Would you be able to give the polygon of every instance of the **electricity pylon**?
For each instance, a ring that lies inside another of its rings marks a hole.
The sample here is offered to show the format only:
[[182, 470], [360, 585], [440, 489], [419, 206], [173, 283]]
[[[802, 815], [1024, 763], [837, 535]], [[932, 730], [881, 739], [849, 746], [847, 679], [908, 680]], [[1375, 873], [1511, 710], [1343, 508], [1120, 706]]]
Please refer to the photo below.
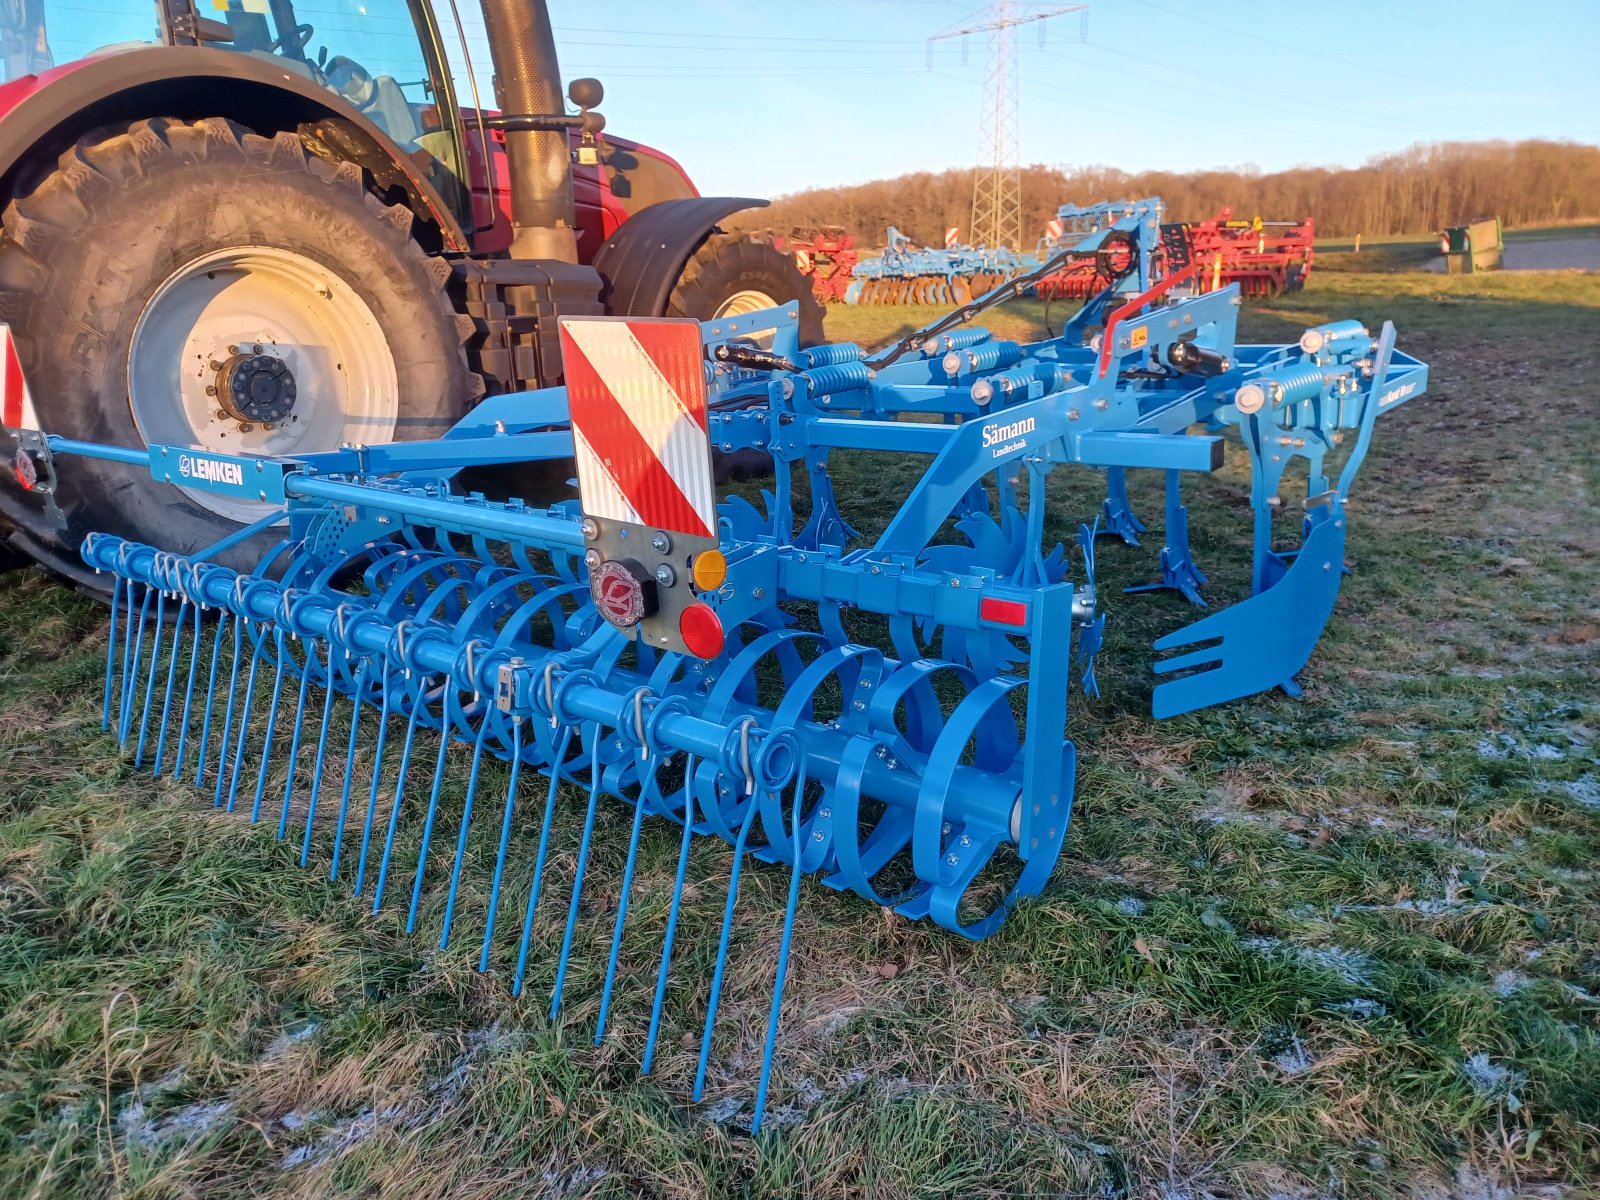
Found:
[[1020, 27], [1072, 12], [1087, 13], [1088, 4], [1030, 4], [1009, 0], [991, 0], [988, 20], [953, 27], [928, 38], [929, 43], [986, 32], [990, 37], [980, 130], [978, 163], [974, 178], [970, 240], [975, 244], [1021, 248], [1021, 196], [1019, 143], [1020, 111], [1017, 35]]

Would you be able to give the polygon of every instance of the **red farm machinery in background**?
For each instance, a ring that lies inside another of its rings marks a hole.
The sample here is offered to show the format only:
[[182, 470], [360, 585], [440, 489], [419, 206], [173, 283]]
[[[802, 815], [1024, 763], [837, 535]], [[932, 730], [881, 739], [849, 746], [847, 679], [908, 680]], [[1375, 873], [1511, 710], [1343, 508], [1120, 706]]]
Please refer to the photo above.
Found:
[[777, 237], [773, 239], [776, 246], [791, 253], [799, 272], [810, 280], [815, 298], [820, 304], [843, 303], [858, 259], [854, 237], [839, 225], [793, 226], [787, 238]]
[[1191, 260], [1201, 264], [1199, 275], [1202, 290], [1213, 290], [1237, 282], [1243, 295], [1261, 296], [1296, 291], [1304, 286], [1314, 260], [1314, 222], [1310, 217], [1297, 221], [1234, 220], [1231, 208], [1223, 208], [1215, 218], [1188, 226]]

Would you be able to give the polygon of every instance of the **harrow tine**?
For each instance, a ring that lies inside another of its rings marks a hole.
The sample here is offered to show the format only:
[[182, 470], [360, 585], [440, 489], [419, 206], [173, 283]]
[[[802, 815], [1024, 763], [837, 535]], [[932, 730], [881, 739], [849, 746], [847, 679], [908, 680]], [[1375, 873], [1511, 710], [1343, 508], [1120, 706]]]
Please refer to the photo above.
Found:
[[132, 599], [133, 582], [129, 580], [129, 617], [130, 625], [124, 669], [119, 724], [119, 745], [122, 752], [126, 753], [131, 727], [135, 680], [141, 658], [152, 587], [145, 585], [139, 606], [138, 629], [136, 638], [132, 631], [133, 610]]
[[326, 748], [335, 698], [337, 690], [334, 686], [334, 643], [328, 641], [325, 674], [325, 695], [318, 740], [314, 756], [315, 763], [307, 808], [305, 827], [300, 856], [300, 865], [303, 869], [308, 863], [314, 821], [324, 773]]
[[531, 884], [519, 946], [518, 960], [513, 985], [513, 995], [521, 995], [533, 928], [533, 920], [541, 888], [560, 777], [560, 770], [573, 733], [573, 726], [564, 726], [560, 747], [552, 761], [549, 773], [550, 783]]
[[195, 618], [191, 644], [190, 662], [185, 691], [183, 709], [180, 720], [180, 732], [172, 769], [173, 778], [181, 778], [183, 764], [189, 737], [195, 681], [202, 648], [204, 606], [197, 603], [194, 607]]
[[[487, 971], [490, 949], [498, 912], [499, 900], [511, 831], [514, 809], [522, 762], [522, 718], [513, 720], [513, 742], [510, 775], [507, 788], [499, 842], [486, 915], [486, 922], [478, 966], [480, 972]], [[566, 747], [564, 743], [556, 759], [558, 763]]]
[[355, 775], [355, 763], [360, 725], [360, 717], [366, 706], [361, 702], [365, 694], [370, 659], [363, 659], [357, 669], [354, 686], [351, 720], [334, 845], [328, 878], [331, 883], [336, 879], [342, 853], [349, 802]]
[[747, 805], [745, 817], [740, 827], [733, 850], [728, 893], [711, 987], [692, 1097], [696, 1103], [702, 1099], [710, 1053], [712, 1037], [726, 967], [734, 914], [738, 897], [739, 881], [749, 834], [757, 818], [758, 806], [752, 798]]
[[652, 1067], [655, 1047], [665, 1000], [670, 964], [686, 877], [689, 851], [695, 829], [693, 786], [696, 768], [696, 759], [692, 755], [687, 758], [685, 774], [683, 829], [675, 878], [670, 902], [646, 1043], [642, 1063], [642, 1072], [648, 1075]]
[[226, 608], [220, 608], [218, 614], [213, 640], [205, 703], [196, 757], [194, 784], [197, 789], [201, 786], [208, 752], [214, 700], [216, 693], [216, 682], [220, 664], [220, 654], [224, 633], [231, 619], [237, 627], [237, 621]]
[[388, 659], [384, 657], [380, 683], [382, 698], [377, 740], [375, 745], [373, 771], [363, 829], [362, 841], [353, 893], [359, 896], [363, 890], [376, 811], [381, 791], [383, 758], [392, 708], [392, 692]]
[[152, 771], [152, 776], [159, 776], [164, 756], [178, 665], [181, 657], [182, 634], [185, 627], [187, 611], [191, 604], [186, 595], [181, 600], [178, 613], [174, 619], [165, 690]]
[[[473, 754], [454, 860], [439, 944], [439, 949], [445, 949], [448, 945], [454, 917], [456, 903], [481, 765], [490, 723], [486, 713], [481, 716], [478, 734], [474, 742]], [[421, 872], [419, 868], [418, 881], [420, 886]]]
[[304, 722], [304, 714], [315, 655], [314, 643], [308, 639], [304, 644], [306, 648], [306, 660], [300, 672], [300, 679], [280, 815], [276, 839], [281, 842], [286, 835], [291, 801], [297, 770], [300, 744]]
[[774, 983], [751, 1127], [752, 1135], [759, 1133], [767, 1097], [780, 1020], [781, 1002], [786, 980], [802, 875], [802, 807], [807, 777], [802, 769], [795, 778], [790, 839], [794, 848], [791, 877]]
[[156, 628], [152, 640], [149, 665], [139, 726], [139, 733], [134, 758], [134, 767], [141, 767], [147, 737], [150, 711], [154, 696], [155, 683], [159, 670], [160, 651], [165, 623], [165, 608], [166, 592], [157, 590]]
[[379, 911], [384, 893], [396, 835], [419, 719], [425, 706], [427, 679], [422, 677], [419, 681], [419, 693], [413, 700], [408, 717], [392, 804], [382, 855], [380, 861], [371, 911], [375, 914]]
[[592, 735], [589, 798], [576, 862], [574, 882], [549, 1011], [550, 1018], [554, 1020], [558, 1016], [577, 921], [580, 909], [582, 891], [599, 797], [601, 792], [600, 782], [601, 776], [599, 753], [601, 738], [597, 727]]
[[[258, 776], [251, 814], [251, 822], [255, 824], [259, 820], [271, 758], [271, 752], [282, 695], [282, 688], [287, 656], [284, 629], [280, 625], [274, 632], [275, 655], [276, 659], [275, 675], [259, 759]], [[241, 750], [243, 746], [246, 722], [241, 722]]]
[[[102, 731], [109, 731], [117, 646], [117, 623], [119, 612], [119, 600], [124, 587], [118, 582], [111, 587], [111, 611], [108, 626], [108, 636], [102, 718]], [[130, 579], [127, 583], [127, 588], [131, 593], [132, 583]]]
[[643, 821], [652, 794], [658, 791], [659, 761], [644, 748], [640, 755], [651, 763], [651, 768], [641, 787], [640, 794], [636, 802], [624, 872], [621, 880], [617, 912], [600, 1003], [594, 1040], [596, 1047], [602, 1043], [618, 964], [637, 858]]
[[408, 934], [414, 932], [427, 856], [431, 842], [450, 744], [448, 711], [446, 712], [441, 730], [440, 742], [421, 842], [419, 849], [410, 903], [405, 929]]
[[226, 757], [233, 719], [243, 633], [247, 631], [248, 619], [241, 616], [235, 623], [235, 651], [233, 667], [233, 679], [218, 759], [218, 776], [215, 803], [219, 803], [224, 783], [224, 777], [228, 777], [228, 796], [226, 811], [233, 812], [236, 804], [239, 779], [242, 770], [247, 730], [253, 705], [259, 661], [259, 639], [265, 636], [264, 630], [250, 631], [250, 661], [244, 693], [245, 698], [240, 712], [237, 743], [234, 748], [231, 771], [227, 768]]

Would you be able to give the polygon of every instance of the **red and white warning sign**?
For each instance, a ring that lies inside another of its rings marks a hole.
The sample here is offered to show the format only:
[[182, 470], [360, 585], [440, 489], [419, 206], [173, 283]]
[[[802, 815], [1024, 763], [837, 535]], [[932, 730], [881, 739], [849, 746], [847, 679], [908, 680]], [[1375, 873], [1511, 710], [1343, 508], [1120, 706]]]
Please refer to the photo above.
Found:
[[946, 229], [944, 237], [944, 244], [946, 248], [955, 248], [959, 243], [959, 226], [953, 226]]
[[1064, 235], [1064, 223], [1059, 219], [1052, 219], [1047, 222], [1046, 231], [1048, 238], [1053, 241], [1060, 241]]
[[22, 369], [14, 337], [8, 325], [0, 324], [0, 425], [10, 429], [40, 429], [40, 423]]
[[611, 318], [565, 318], [559, 325], [583, 510], [591, 516], [674, 533], [714, 538], [717, 524], [708, 429], [701, 331], [695, 320]]

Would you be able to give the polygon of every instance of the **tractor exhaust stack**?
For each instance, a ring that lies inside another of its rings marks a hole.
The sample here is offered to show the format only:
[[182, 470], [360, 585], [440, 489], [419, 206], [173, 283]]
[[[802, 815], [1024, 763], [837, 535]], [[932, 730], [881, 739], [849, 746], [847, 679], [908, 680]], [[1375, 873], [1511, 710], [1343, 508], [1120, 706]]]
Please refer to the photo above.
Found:
[[[549, 259], [577, 263], [576, 222], [567, 128], [552, 121], [548, 127], [535, 129], [508, 122], [505, 136], [510, 173], [511, 214], [514, 233], [510, 254], [516, 259]], [[519, 0], [485, 0], [483, 7], [494, 69], [496, 98], [504, 114], [560, 117], [564, 112], [559, 66], [547, 5]]]

